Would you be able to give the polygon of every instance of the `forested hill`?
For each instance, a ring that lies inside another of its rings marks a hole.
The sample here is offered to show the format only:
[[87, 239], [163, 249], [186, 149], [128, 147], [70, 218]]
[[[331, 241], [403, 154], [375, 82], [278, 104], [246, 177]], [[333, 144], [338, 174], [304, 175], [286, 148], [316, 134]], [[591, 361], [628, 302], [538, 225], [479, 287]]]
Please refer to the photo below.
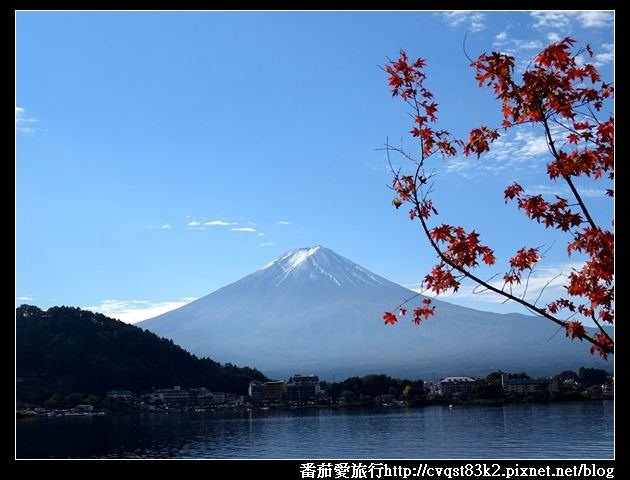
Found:
[[199, 358], [191, 354], [169, 340], [161, 338], [146, 330], [112, 319], [100, 314], [69, 307], [52, 307], [45, 311], [33, 306], [23, 305], [16, 309], [16, 367], [18, 400], [37, 403], [45, 401], [52, 393], [76, 393], [103, 395], [109, 390], [118, 388], [127, 389], [137, 393], [155, 388], [168, 388], [179, 384], [182, 388], [197, 387], [206, 387], [212, 390], [246, 394], [248, 384], [252, 379], [265, 380], [265, 376], [258, 370], [246, 367], [240, 368], [230, 364], [222, 365], [208, 358]]

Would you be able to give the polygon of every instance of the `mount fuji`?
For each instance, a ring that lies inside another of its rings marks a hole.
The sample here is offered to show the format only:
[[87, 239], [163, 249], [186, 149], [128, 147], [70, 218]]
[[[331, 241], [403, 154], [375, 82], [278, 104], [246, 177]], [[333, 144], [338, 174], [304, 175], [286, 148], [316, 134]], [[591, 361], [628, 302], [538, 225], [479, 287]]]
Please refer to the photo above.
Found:
[[[196, 354], [209, 356], [218, 361], [254, 366], [268, 375], [282, 378], [294, 373], [314, 373], [327, 378], [376, 373], [428, 378], [445, 375], [484, 375], [494, 370], [526, 371], [531, 375], [545, 375], [584, 366], [612, 369], [612, 364], [590, 355], [586, 343], [568, 341], [558, 327], [546, 319], [518, 314], [500, 314], [480, 311], [435, 300], [436, 315], [417, 326], [412, 324], [409, 316], [401, 318], [396, 326], [384, 326], [382, 314], [416, 293], [377, 275], [324, 247], [316, 246], [289, 251], [261, 269], [194, 302], [138, 324], [142, 327], [168, 338]], [[417, 297], [410, 306], [421, 302], [422, 297]]]

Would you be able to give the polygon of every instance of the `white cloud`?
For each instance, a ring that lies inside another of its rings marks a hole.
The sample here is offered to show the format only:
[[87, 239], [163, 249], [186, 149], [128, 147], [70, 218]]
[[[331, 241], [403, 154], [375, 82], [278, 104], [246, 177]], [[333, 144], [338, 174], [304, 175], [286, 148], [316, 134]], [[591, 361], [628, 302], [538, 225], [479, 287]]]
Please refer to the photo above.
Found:
[[32, 117], [28, 117], [24, 108], [15, 106], [15, 124], [16, 132], [23, 133], [34, 133], [36, 130], [32, 125], [38, 121]]
[[517, 170], [531, 170], [538, 166], [539, 159], [549, 153], [544, 135], [537, 135], [532, 131], [520, 130], [515, 133], [509, 132], [491, 144], [488, 152], [484, 153], [479, 161], [472, 157], [457, 157], [446, 162], [446, 172], [458, 174], [466, 178], [487, 174], [499, 175]]
[[578, 13], [578, 17], [581, 23], [584, 28], [604, 28], [612, 24], [613, 18], [612, 12], [598, 11], [589, 11], [587, 12], [582, 12]]
[[264, 247], [267, 246], [273, 246], [276, 244], [273, 242], [263, 242], [265, 243], [260, 243], [259, 245]]
[[515, 152], [518, 159], [527, 159], [549, 153], [549, 149], [545, 136], [536, 136], [530, 133], [518, 131], [515, 137], [515, 142], [522, 142], [521, 147]]
[[277, 224], [284, 225], [289, 225], [293, 223], [291, 221], [281, 220], [282, 221], [277, 221]]
[[[525, 194], [556, 195], [566, 198], [572, 198], [572, 193], [570, 189], [567, 185], [559, 184], [547, 185], [537, 184], [525, 187]], [[586, 198], [608, 198], [604, 189], [591, 188], [576, 186], [577, 189], [581, 197]]]
[[237, 225], [237, 223], [233, 222], [226, 221], [220, 220], [211, 220], [213, 221], [208, 221], [203, 223], [203, 225], [208, 226], [228, 226]]
[[154, 317], [180, 307], [196, 299], [193, 297], [186, 297], [179, 300], [169, 301], [155, 302], [143, 300], [120, 300], [112, 299], [104, 300], [98, 305], [82, 307], [85, 309], [98, 312], [110, 317], [115, 318], [127, 323], [134, 323]]
[[196, 227], [201, 225], [201, 222], [195, 220], [191, 220], [187, 225], [187, 226], [192, 227]]
[[606, 198], [611, 199], [606, 194], [606, 190], [602, 189], [577, 187], [578, 192], [579, 192], [581, 197], [586, 198]]
[[152, 229], [167, 230], [172, 228], [172, 225], [169, 223], [162, 223], [164, 224], [156, 225], [147, 225], [146, 228]]
[[539, 29], [552, 29], [565, 31], [570, 30], [573, 22], [576, 21], [584, 28], [603, 28], [611, 26], [613, 21], [613, 14], [609, 11], [535, 11], [530, 14], [534, 21], [532, 27]]
[[515, 42], [516, 48], [526, 50], [542, 50], [543, 46], [541, 42], [536, 40], [520, 40], [515, 39]]
[[17, 301], [31, 301], [35, 298], [29, 295], [24, 295], [22, 296], [16, 296], [15, 299]]
[[612, 62], [614, 59], [614, 45], [610, 43], [603, 43], [600, 48], [601, 51], [595, 54], [593, 58], [593, 63], [596, 67], [600, 67], [607, 64]]
[[565, 30], [570, 26], [570, 17], [572, 12], [544, 11], [535, 11], [530, 13], [534, 20], [533, 27], [539, 29], [548, 28]]
[[501, 48], [507, 51], [506, 53], [516, 52], [518, 50], [542, 50], [543, 46], [541, 42], [537, 40], [528, 40], [513, 38], [508, 35], [507, 31], [503, 31], [496, 35], [493, 44], [493, 48]]
[[503, 31], [501, 32], [495, 36], [495, 43], [497, 42], [502, 43], [508, 40], [508, 35], [506, 31]]
[[486, 28], [485, 21], [485, 14], [480, 12], [468, 11], [453, 11], [449, 12], [443, 12], [438, 14], [448, 26], [455, 28], [462, 26], [473, 32], [478, 32], [483, 30]]
[[260, 232], [256, 234], [258, 235], [256, 236], [263, 236], [266, 234], [262, 232]]
[[547, 34], [547, 40], [550, 42], [555, 43], [561, 40], [561, 38], [559, 34], [555, 32], [551, 32]]
[[240, 232], [256, 232], [256, 229], [251, 227], [238, 227], [230, 229], [233, 231]]

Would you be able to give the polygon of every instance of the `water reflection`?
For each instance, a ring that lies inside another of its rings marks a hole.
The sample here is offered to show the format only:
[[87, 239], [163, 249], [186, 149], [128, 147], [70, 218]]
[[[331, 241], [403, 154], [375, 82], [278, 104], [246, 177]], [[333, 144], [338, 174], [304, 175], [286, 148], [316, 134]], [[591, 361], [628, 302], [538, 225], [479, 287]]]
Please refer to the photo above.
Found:
[[437, 405], [418, 409], [374, 410], [316, 410], [192, 412], [95, 417], [67, 417], [17, 420], [17, 458], [345, 458], [613, 458], [613, 401], [589, 402], [509, 405], [489, 407], [457, 406], [451, 409]]

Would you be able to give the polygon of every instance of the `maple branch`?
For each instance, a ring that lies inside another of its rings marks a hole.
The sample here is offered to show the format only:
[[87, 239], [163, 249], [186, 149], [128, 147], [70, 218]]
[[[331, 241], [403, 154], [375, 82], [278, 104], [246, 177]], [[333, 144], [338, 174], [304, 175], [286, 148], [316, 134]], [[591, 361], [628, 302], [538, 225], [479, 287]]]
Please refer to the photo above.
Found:
[[462, 47], [464, 54], [466, 57], [471, 63], [471, 65], [474, 61], [468, 54], [466, 48], [466, 43], [468, 31], [468, 29], [465, 33], [462, 44]]
[[[585, 217], [592, 228], [597, 229], [598, 228], [573, 182], [568, 174], [562, 174], [562, 176], [569, 186]], [[541, 106], [540, 108], [540, 112], [547, 139], [547, 143], [553, 156], [557, 161], [561, 158], [555, 146], [555, 143], [548, 124], [548, 119]]]
[[[546, 202], [541, 195], [522, 196], [523, 188], [516, 182], [503, 192], [506, 200], [518, 197], [518, 208], [524, 210], [529, 218], [569, 233], [574, 239], [568, 245], [568, 254], [576, 250], [591, 256], [591, 265], [571, 274], [566, 288], [570, 296], [587, 297], [591, 304], [576, 305], [570, 300], [561, 297], [543, 308], [536, 306], [548, 286], [562, 274], [547, 281], [533, 301], [527, 299], [534, 268], [540, 257], [538, 248], [521, 248], [509, 262], [511, 268], [504, 276], [503, 286], [491, 283], [496, 274], [485, 280], [473, 273], [482, 260], [489, 266], [495, 263], [494, 250], [479, 242], [479, 234], [473, 230], [469, 233], [460, 226], [444, 225], [429, 229], [429, 217], [437, 213], [430, 195], [434, 183], [428, 184], [425, 169], [426, 160], [438, 152], [444, 157], [456, 155], [456, 145], [462, 146], [465, 156], [475, 152], [478, 158], [499, 135], [498, 130], [483, 126], [472, 130], [468, 141], [454, 140], [447, 130], [439, 130], [435, 127], [437, 106], [430, 91], [425, 88], [424, 60], [420, 58], [411, 63], [403, 49], [399, 59], [386, 66], [393, 97], [399, 95], [411, 111], [415, 127], [409, 132], [418, 139], [420, 155], [409, 155], [402, 149], [386, 145], [389, 162], [390, 150], [396, 151], [415, 165], [410, 176], [394, 172], [393, 189], [398, 194], [391, 202], [397, 208], [406, 203], [413, 205], [408, 215], [412, 221], [418, 216], [424, 234], [437, 255], [439, 262], [422, 282], [421, 293], [429, 289], [438, 294], [450, 290], [457, 292], [463, 279], [469, 279], [476, 284], [474, 291], [491, 291], [501, 296], [504, 303], [512, 300], [532, 314], [546, 318], [566, 330], [566, 337], [583, 339], [592, 344], [591, 353], [598, 350], [603, 358], [614, 353], [614, 343], [595, 315], [595, 308], [602, 322], [613, 323], [614, 311], [611, 305], [614, 291], [610, 285], [614, 274], [614, 234], [598, 227], [573, 180], [581, 174], [598, 179], [605, 171], [613, 179], [614, 120], [599, 122], [590, 106], [599, 112], [604, 101], [612, 95], [612, 89], [602, 81], [600, 90], [575, 87], [576, 81], [589, 76], [593, 84], [601, 80], [593, 64], [577, 67], [575, 58], [581, 51], [570, 58], [568, 52], [575, 42], [568, 37], [550, 45], [531, 61], [536, 65], [532, 71], [528, 65], [520, 86], [513, 79], [515, 62], [511, 56], [494, 52], [490, 55], [483, 54], [471, 65], [477, 69], [476, 79], [481, 87], [487, 81], [503, 104], [504, 130], [527, 123], [532, 124], [542, 123], [549, 152], [554, 160], [547, 167], [550, 179], [563, 177], [576, 202], [570, 205], [567, 200], [556, 195], [557, 202]], [[578, 314], [592, 318], [599, 331], [591, 336], [585, 332], [582, 322], [573, 319]], [[577, 148], [569, 157], [564, 150], [569, 142], [578, 144], [581, 137], [587, 146], [596, 144], [595, 151]], [[426, 306], [413, 311], [415, 324], [434, 313]], [[564, 144], [558, 143], [563, 133], [551, 128], [551, 122], [570, 132]], [[576, 116], [595, 118], [597, 133], [593, 132], [593, 123], [577, 123]], [[385, 323], [396, 323], [396, 316], [386, 311]], [[570, 315], [563, 319], [556, 313], [569, 309]], [[401, 303], [399, 307], [417, 297], [419, 293]], [[464, 35], [463, 48], [466, 57], [466, 39]], [[579, 107], [585, 107], [589, 113], [581, 113]], [[524, 288], [515, 291], [515, 283]], [[523, 286], [520, 282], [528, 269]], [[431, 304], [426, 298], [422, 303]]]
[[[554, 118], [551, 120], [557, 125], [574, 134], [579, 135], [578, 131], [563, 123]], [[594, 139], [590, 138], [586, 139], [584, 139], [585, 142], [589, 142], [595, 145], [597, 145], [597, 143]]]
[[[413, 296], [409, 298], [404, 300], [397, 306], [396, 306], [394, 310], [398, 310], [402, 307], [409, 302], [422, 295], [422, 293], [420, 292], [416, 292]], [[423, 290], [421, 291], [425, 291], [427, 290]]]
[[[458, 265], [445, 255], [431, 235], [428, 225], [422, 215], [418, 215], [425, 235], [440, 259], [446, 264], [451, 267], [451, 271], [456, 270], [464, 277], [468, 278], [486, 289], [505, 297], [505, 302], [512, 300], [526, 308], [529, 311], [550, 320], [563, 328], [567, 327], [568, 322], [558, 319], [551, 315], [545, 310], [513, 294], [510, 284], [510, 293], [496, 287], [472, 273], [460, 265]], [[584, 339], [608, 353], [614, 354], [614, 347], [609, 347], [599, 342], [591, 336], [586, 333], [580, 338]], [[386, 152], [391, 171], [394, 175], [398, 175], [394, 170], [391, 163], [389, 153], [390, 149], [401, 153], [408, 159], [413, 158], [402, 149], [390, 146], [388, 142], [386, 144]], [[414, 180], [418, 180], [426, 158], [424, 151], [421, 151], [421, 157], [420, 161], [413, 159], [416, 164], [416, 168], [414, 174]], [[421, 206], [421, 200], [418, 194], [417, 182], [416, 187], [412, 191], [412, 202], [416, 210], [420, 212]], [[421, 294], [419, 293], [404, 301], [396, 307], [398, 309]], [[551, 281], [544, 286], [546, 288]], [[541, 297], [539, 295], [536, 301]]]
[[525, 299], [527, 291], [529, 286], [529, 282], [532, 274], [533, 274], [533, 269], [530, 269], [526, 279], [524, 290], [522, 295], [521, 296], [522, 299]]
[[535, 305], [537, 304], [545, 290], [552, 282], [563, 275], [564, 274], [560, 273], [558, 274], [548, 281], [546, 283], [540, 291], [536, 299], [533, 303]]
[[589, 116], [599, 125], [601, 125], [601, 123], [599, 119], [592, 110], [590, 104], [586, 104], [586, 108], [588, 109], [590, 115]]
[[[490, 284], [461, 266], [456, 264], [444, 254], [432, 237], [425, 219], [421, 216], [419, 216], [422, 228], [430, 244], [442, 261], [466, 277], [483, 286], [487, 289], [496, 293], [523, 306], [529, 310], [539, 315], [548, 319], [561, 327], [566, 328], [567, 322], [558, 319], [549, 314], [546, 310], [540, 308], [510, 293], [508, 293]], [[607, 353], [614, 354], [614, 347], [609, 347], [599, 342], [585, 332], [581, 338], [585, 339], [592, 344], [597, 346]], [[413, 201], [416, 208], [420, 208], [420, 203], [415, 189], [413, 195]]]
[[[472, 293], [475, 294], [481, 294], [488, 290], [482, 285], [477, 285], [473, 288]], [[486, 280], [488, 283], [493, 279], [500, 275], [500, 273], [496, 273]], [[481, 287], [483, 287], [479, 290], [477, 289]]]
[[613, 343], [613, 339], [610, 336], [605, 330], [596, 318], [593, 311], [593, 313], [591, 313], [591, 317], [592, 319], [599, 329], [611, 343]]

